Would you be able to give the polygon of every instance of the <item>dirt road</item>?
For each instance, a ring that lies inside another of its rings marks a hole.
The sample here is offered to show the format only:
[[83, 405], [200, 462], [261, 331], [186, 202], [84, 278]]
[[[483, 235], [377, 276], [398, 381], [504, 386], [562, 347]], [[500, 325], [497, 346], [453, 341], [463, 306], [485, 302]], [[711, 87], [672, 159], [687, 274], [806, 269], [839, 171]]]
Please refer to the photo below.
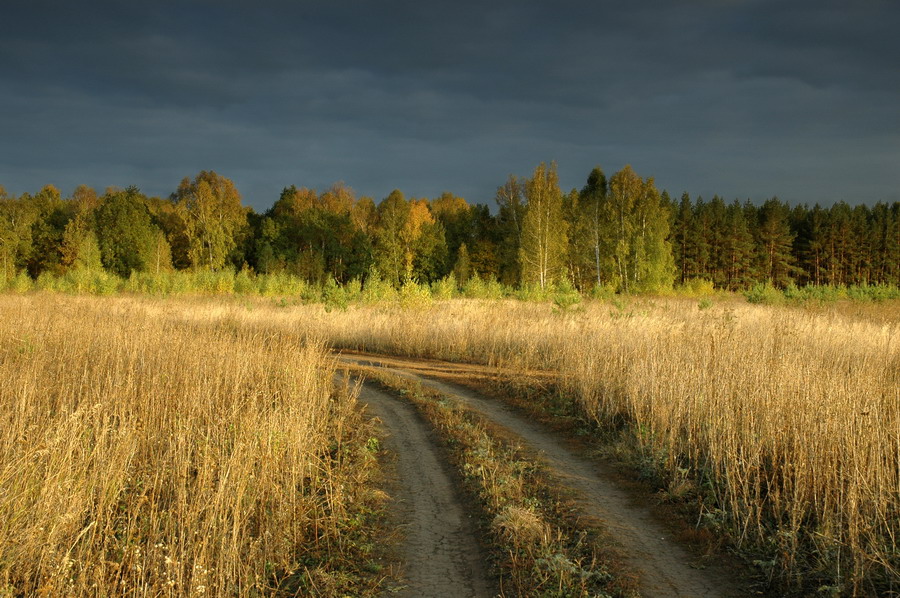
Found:
[[735, 581], [730, 571], [714, 567], [699, 569], [697, 558], [671, 537], [670, 532], [644, 507], [636, 503], [631, 493], [616, 484], [614, 475], [601, 464], [584, 458], [569, 450], [557, 435], [523, 417], [499, 401], [489, 399], [464, 386], [437, 379], [433, 376], [464, 378], [482, 369], [442, 362], [381, 357], [344, 353], [339, 358], [346, 363], [387, 369], [457, 399], [520, 438], [523, 444], [541, 456], [554, 474], [578, 496], [579, 507], [585, 515], [599, 519], [617, 542], [624, 561], [638, 576], [641, 595], [647, 597], [727, 597], [748, 595]]
[[440, 457], [426, 426], [412, 407], [374, 388], [363, 384], [359, 399], [387, 427], [386, 448], [396, 455], [395, 473], [396, 477], [397, 518], [405, 533], [402, 554], [404, 579], [403, 587], [394, 589], [389, 595], [414, 598], [432, 597], [436, 598], [489, 597], [497, 594], [483, 564], [483, 554], [476, 540], [474, 525], [459, 499], [446, 465]]

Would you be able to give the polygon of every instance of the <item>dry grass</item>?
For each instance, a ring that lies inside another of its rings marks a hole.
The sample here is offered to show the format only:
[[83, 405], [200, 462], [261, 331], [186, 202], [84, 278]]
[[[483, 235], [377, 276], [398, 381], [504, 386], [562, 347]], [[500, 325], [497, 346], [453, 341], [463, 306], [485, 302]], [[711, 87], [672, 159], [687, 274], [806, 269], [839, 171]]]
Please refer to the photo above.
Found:
[[[622, 424], [649, 464], [668, 472], [673, 495], [704, 501], [704, 523], [730, 534], [736, 544], [759, 551], [761, 564], [782, 583], [844, 594], [886, 593], [900, 585], [900, 332], [895, 303], [861, 312], [824, 308], [813, 310], [720, 302], [700, 310], [696, 301], [667, 299], [588, 304], [560, 314], [549, 305], [504, 301], [453, 300], [413, 309], [375, 305], [328, 313], [320, 306], [279, 307], [263, 300], [104, 300], [102, 311], [85, 307], [95, 299], [46, 299], [3, 297], [0, 447], [3, 456], [0, 503], [0, 564], [8, 581], [36, 588], [50, 578], [58, 585], [73, 577], [84, 585], [101, 578], [148, 588], [164, 576], [165, 550], [176, 550], [178, 588], [199, 586], [195, 563], [221, 583], [247, 583], [266, 572], [237, 571], [241, 551], [284, 554], [278, 547], [254, 548], [245, 530], [261, 524], [252, 518], [223, 524], [217, 518], [236, 512], [235, 497], [273, 506], [272, 521], [288, 521], [276, 513], [283, 508], [311, 521], [326, 514], [323, 505], [340, 503], [339, 490], [328, 490], [322, 457], [312, 448], [337, 433], [323, 415], [337, 408], [309, 374], [310, 391], [301, 385], [304, 362], [322, 358], [313, 350], [300, 357], [287, 339], [321, 338], [337, 347], [483, 363], [519, 372], [556, 371], [562, 389], [585, 415], [604, 427]], [[305, 473], [285, 482], [285, 466], [257, 468], [267, 481], [245, 489], [229, 471], [248, 471], [259, 454]], [[309, 541], [308, 527], [271, 524], [273, 538], [292, 535], [282, 546]], [[317, 492], [286, 495], [291, 505], [267, 499], [308, 476]], [[178, 506], [194, 527], [174, 524], [161, 502]], [[86, 562], [79, 552], [99, 542], [110, 549]], [[127, 321], [133, 305], [145, 315], [126, 330], [114, 322]], [[97, 331], [94, 341], [74, 332], [76, 319]], [[245, 392], [249, 379], [266, 380], [263, 393]], [[195, 544], [184, 536], [189, 528], [207, 539]], [[162, 469], [159, 463], [180, 464], [177, 477]], [[35, 301], [46, 301], [48, 316], [34, 313]], [[141, 560], [128, 555], [127, 549], [137, 543], [143, 552]], [[286, 400], [301, 395], [315, 399], [311, 403]], [[235, 442], [257, 449], [233, 452]], [[90, 389], [87, 398], [80, 399], [74, 388]], [[215, 392], [242, 398], [219, 401]], [[285, 431], [257, 437], [258, 429]], [[83, 463], [77, 472], [63, 464]], [[137, 509], [142, 517], [121, 516]]]
[[212, 321], [192, 317], [204, 304], [181, 304], [178, 309], [148, 301], [29, 295], [0, 297], [0, 595], [49, 596], [91, 595], [96, 596], [252, 596], [302, 588], [304, 594], [344, 593], [349, 583], [340, 558], [358, 558], [346, 544], [347, 522], [367, 473], [355, 450], [361, 428], [352, 397], [332, 390], [330, 361], [318, 344], [297, 344], [296, 338], [265, 328], [247, 312], [240, 318]]
[[[328, 314], [315, 307], [299, 307], [281, 316], [298, 321], [298, 330], [328, 338], [335, 346], [388, 353], [478, 362], [523, 371], [539, 369], [559, 372], [561, 386], [587, 416], [604, 426], [624, 423], [649, 462], [667, 471], [682, 496], [694, 492], [705, 501], [704, 522], [729, 532], [737, 544], [758, 550], [760, 564], [785, 585], [801, 585], [844, 594], [877, 593], [900, 584], [900, 323], [869, 314], [722, 303], [700, 309], [695, 301], [673, 300], [592, 303], [577, 311], [557, 313], [549, 305], [455, 300], [416, 311], [373, 307]], [[896, 307], [884, 304], [885, 314]]]

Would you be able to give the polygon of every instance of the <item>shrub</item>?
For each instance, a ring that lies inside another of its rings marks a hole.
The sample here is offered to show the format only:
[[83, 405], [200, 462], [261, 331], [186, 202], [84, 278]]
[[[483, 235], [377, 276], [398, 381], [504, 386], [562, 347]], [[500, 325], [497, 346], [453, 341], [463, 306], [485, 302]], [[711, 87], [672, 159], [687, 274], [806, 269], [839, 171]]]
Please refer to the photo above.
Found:
[[334, 279], [329, 279], [324, 286], [322, 290], [322, 298], [326, 311], [330, 311], [333, 309], [338, 309], [342, 311], [346, 310], [348, 306], [348, 299], [344, 288], [337, 284]]
[[397, 295], [396, 289], [389, 283], [381, 278], [377, 272], [371, 272], [363, 287], [361, 299], [365, 303], [376, 303], [386, 301], [394, 300]]
[[680, 294], [684, 294], [693, 297], [698, 297], [712, 295], [716, 292], [714, 284], [711, 280], [700, 278], [691, 278], [684, 283], [678, 290]]
[[771, 283], [759, 283], [755, 285], [744, 294], [749, 303], [760, 304], [775, 305], [784, 303], [785, 296], [780, 290], [774, 287]]
[[443, 300], [452, 299], [458, 292], [458, 285], [455, 277], [452, 273], [447, 276], [439, 280], [432, 283], [431, 288], [432, 295], [434, 299]]
[[564, 280], [556, 289], [553, 299], [554, 304], [561, 310], [566, 310], [573, 306], [581, 303], [582, 299], [581, 295], [568, 280]]
[[432, 304], [432, 297], [428, 285], [423, 284], [421, 285], [411, 280], [404, 283], [401, 287], [399, 294], [399, 300], [402, 306], [407, 307], [423, 307]]

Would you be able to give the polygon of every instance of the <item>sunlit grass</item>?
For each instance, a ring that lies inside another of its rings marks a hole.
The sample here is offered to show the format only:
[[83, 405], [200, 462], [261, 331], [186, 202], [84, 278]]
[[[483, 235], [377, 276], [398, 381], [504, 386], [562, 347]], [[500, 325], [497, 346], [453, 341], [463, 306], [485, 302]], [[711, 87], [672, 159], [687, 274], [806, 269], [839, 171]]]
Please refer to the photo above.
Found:
[[[645, 460], [679, 485], [678, 494], [703, 499], [703, 523], [731, 536], [736, 544], [759, 555], [757, 564], [786, 583], [811, 583], [843, 593], [868, 592], [900, 581], [900, 336], [900, 323], [865, 312], [751, 305], [733, 300], [698, 305], [695, 300], [659, 299], [616, 299], [563, 310], [552, 305], [502, 301], [450, 301], [419, 309], [361, 308], [327, 316], [314, 307], [298, 307], [284, 318], [296, 318], [298, 330], [326, 337], [337, 346], [379, 352], [479, 362], [504, 367], [512, 374], [541, 370], [558, 373], [561, 390], [574, 401], [582, 414], [606, 428], [623, 425]], [[893, 303], [884, 303], [884, 314], [896, 313]]]
[[350, 507], [368, 472], [353, 459], [359, 426], [353, 397], [332, 391], [330, 362], [319, 345], [258, 329], [252, 319], [199, 322], [186, 316], [192, 308], [172, 310], [161, 304], [142, 304], [132, 300], [0, 295], [0, 595], [45, 596], [116, 596], [259, 595], [315, 583], [318, 594], [329, 594], [330, 568], [345, 555], [342, 535]]

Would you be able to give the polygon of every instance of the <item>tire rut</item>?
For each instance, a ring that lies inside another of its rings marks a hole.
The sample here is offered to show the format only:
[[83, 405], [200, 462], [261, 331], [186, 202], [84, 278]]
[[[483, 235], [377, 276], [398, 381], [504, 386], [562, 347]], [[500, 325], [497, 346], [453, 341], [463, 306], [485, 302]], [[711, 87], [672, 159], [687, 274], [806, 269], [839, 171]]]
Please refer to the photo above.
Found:
[[[539, 454], [564, 485], [575, 491], [577, 504], [585, 515], [599, 519], [618, 544], [623, 563], [638, 575], [641, 595], [647, 598], [664, 597], [693, 597], [704, 598], [745, 596], [750, 594], [738, 586], [732, 573], [720, 567], [697, 568], [695, 557], [671, 536], [670, 532], [645, 508], [635, 504], [631, 493], [613, 482], [615, 476], [603, 465], [579, 456], [565, 447], [555, 434], [521, 416], [502, 403], [487, 398], [469, 388], [417, 373], [416, 369], [435, 369], [435, 362], [341, 354], [339, 359], [357, 365], [383, 368], [455, 398], [521, 439], [523, 445]], [[454, 364], [440, 364], [452, 369]]]
[[455, 486], [426, 426], [412, 407], [388, 394], [363, 383], [360, 389], [359, 399], [371, 413], [379, 418], [388, 432], [383, 445], [396, 456], [397, 494], [397, 516], [404, 533], [402, 555], [404, 579], [402, 588], [390, 589], [390, 595], [402, 597], [459, 598], [463, 597], [484, 598], [497, 595], [483, 565], [482, 551], [475, 538], [475, 528], [455, 491]]

